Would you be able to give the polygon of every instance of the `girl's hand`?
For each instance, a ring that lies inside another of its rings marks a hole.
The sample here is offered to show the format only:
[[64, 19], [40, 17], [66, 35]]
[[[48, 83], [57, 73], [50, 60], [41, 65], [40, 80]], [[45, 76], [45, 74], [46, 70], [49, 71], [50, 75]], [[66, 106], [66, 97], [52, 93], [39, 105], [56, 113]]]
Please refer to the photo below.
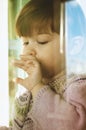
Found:
[[34, 87], [39, 86], [39, 84], [43, 84], [41, 83], [42, 79], [42, 75], [40, 65], [36, 58], [34, 56], [28, 55], [30, 56], [25, 55], [21, 55], [20, 58], [20, 60], [15, 60], [13, 63], [13, 65], [22, 69], [26, 72], [27, 72], [28, 75], [25, 79], [19, 78], [16, 79], [16, 83], [17, 83], [23, 86], [29, 90], [31, 91]]

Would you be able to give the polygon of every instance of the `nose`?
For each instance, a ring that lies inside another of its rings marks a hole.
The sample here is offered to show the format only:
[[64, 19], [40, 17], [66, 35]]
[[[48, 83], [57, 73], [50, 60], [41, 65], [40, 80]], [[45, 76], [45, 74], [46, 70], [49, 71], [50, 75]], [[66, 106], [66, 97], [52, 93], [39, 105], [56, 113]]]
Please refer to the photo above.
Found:
[[23, 55], [29, 55], [36, 56], [36, 51], [32, 49], [28, 48], [29, 49], [23, 49], [22, 52]]
[[29, 50], [31, 51], [27, 52], [27, 54], [34, 56], [36, 55], [36, 51], [34, 50]]

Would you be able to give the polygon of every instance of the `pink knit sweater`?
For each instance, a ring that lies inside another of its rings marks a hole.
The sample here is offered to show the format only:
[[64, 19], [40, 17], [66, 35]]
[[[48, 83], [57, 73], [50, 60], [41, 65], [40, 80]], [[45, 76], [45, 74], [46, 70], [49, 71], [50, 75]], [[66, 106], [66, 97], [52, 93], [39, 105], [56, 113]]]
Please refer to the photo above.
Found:
[[[45, 85], [44, 88], [40, 89], [33, 103], [32, 109], [30, 110], [29, 111], [30, 93], [28, 92], [26, 93], [18, 99], [16, 101], [17, 106], [15, 112], [15, 116], [13, 120], [13, 127], [11, 128], [1, 127], [0, 130], [12, 129], [13, 130], [86, 130], [86, 77], [84, 76], [78, 76], [72, 78], [65, 87], [66, 88], [63, 94], [58, 94], [53, 91], [52, 90], [49, 85]], [[20, 107], [21, 110], [19, 111], [18, 107]], [[22, 115], [21, 113], [20, 111], [22, 111]]]

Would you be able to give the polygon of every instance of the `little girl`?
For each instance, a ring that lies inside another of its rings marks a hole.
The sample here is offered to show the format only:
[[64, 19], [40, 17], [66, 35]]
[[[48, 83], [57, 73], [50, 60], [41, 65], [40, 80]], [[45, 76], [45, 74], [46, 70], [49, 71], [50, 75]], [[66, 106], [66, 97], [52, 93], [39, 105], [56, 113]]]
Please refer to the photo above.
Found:
[[59, 13], [60, 1], [52, 0], [32, 0], [26, 4], [21, 11], [17, 19], [16, 24], [16, 30], [22, 41], [23, 52], [20, 56], [20, 60], [15, 60], [14, 63], [15, 66], [20, 68], [27, 72], [28, 76], [25, 79], [19, 78], [16, 79], [16, 83], [20, 84], [26, 88], [27, 90], [25, 93], [15, 100], [15, 106], [13, 122], [13, 126], [8, 128], [6, 127], [1, 127], [0, 130], [5, 130], [9, 129], [16, 130], [86, 130], [86, 76], [80, 75], [82, 76], [74, 76], [69, 79], [66, 83], [66, 78], [64, 68], [65, 70], [65, 66], [61, 66], [62, 60], [63, 58], [64, 60], [64, 54], [61, 54], [59, 50], [60, 50], [60, 46], [59, 25], [60, 21], [59, 20]]

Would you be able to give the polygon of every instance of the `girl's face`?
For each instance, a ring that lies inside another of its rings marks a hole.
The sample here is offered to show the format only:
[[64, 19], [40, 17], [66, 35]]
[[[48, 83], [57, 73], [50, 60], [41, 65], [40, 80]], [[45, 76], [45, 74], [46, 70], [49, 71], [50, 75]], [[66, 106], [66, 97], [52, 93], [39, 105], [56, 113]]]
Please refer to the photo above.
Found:
[[33, 55], [38, 61], [40, 63], [42, 72], [43, 78], [50, 78], [55, 75], [61, 71], [61, 61], [60, 46], [60, 38], [58, 34], [56, 33], [44, 33], [38, 34], [34, 33], [31, 37], [23, 37], [21, 38], [23, 42], [23, 54], [27, 55], [30, 56], [28, 55]]

